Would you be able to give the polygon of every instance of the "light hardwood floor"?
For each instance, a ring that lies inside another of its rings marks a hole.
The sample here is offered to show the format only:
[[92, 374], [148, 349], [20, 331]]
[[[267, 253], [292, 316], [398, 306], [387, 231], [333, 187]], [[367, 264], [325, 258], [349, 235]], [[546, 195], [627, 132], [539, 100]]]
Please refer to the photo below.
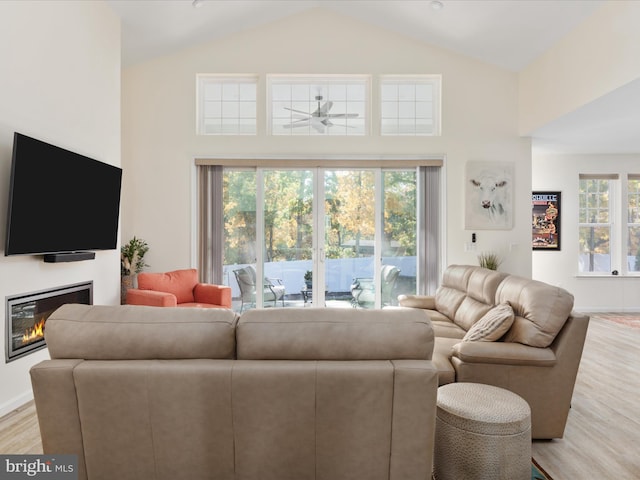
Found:
[[31, 401], [1, 418], [0, 419], [0, 453], [5, 454], [42, 454], [42, 444], [40, 438], [40, 433], [37, 420], [34, 403]]
[[603, 320], [594, 315], [591, 319], [573, 396], [572, 405], [563, 439], [548, 441], [533, 441], [532, 455], [555, 480], [594, 479], [614, 479], [625, 480], [640, 479], [640, 457], [637, 452], [640, 439], [640, 329]]
[[[548, 473], [556, 480], [599, 479], [623, 480], [640, 479], [640, 457], [637, 453], [640, 440], [640, 328], [635, 328], [592, 317], [572, 401], [572, 407], [563, 439], [533, 442], [533, 456]], [[33, 454], [42, 453], [42, 449], [33, 401], [0, 419], [0, 453], [13, 454]]]

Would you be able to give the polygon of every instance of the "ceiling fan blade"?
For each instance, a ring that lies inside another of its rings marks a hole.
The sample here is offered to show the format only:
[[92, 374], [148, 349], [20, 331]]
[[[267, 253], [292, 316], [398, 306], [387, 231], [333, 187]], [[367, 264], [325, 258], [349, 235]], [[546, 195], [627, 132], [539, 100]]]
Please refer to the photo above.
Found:
[[322, 123], [314, 122], [311, 125], [318, 133], [325, 134], [325, 127]]
[[302, 114], [309, 116], [313, 116], [312, 115], [311, 113], [298, 110], [286, 107], [282, 107], [285, 109], [294, 112]]
[[309, 126], [309, 121], [307, 120], [300, 120], [300, 121], [288, 124], [283, 125], [282, 127], [286, 129], [290, 129], [295, 128]]
[[356, 113], [342, 113], [340, 114], [328, 114], [327, 117], [332, 118], [356, 118], [360, 115]]

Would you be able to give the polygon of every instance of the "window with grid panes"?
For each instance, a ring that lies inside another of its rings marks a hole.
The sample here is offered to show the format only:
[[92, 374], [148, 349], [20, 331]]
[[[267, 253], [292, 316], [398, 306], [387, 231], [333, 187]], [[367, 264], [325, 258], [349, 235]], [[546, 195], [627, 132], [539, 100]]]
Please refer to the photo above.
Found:
[[267, 103], [269, 123], [269, 129], [272, 135], [311, 136], [362, 136], [368, 134], [370, 75], [267, 75], [267, 81], [269, 98]]
[[579, 242], [580, 246], [579, 255], [579, 273], [609, 273], [612, 269], [612, 222], [613, 218], [611, 200], [612, 192], [617, 176], [581, 175], [579, 181]]
[[627, 246], [626, 250], [627, 262], [627, 267], [629, 272], [633, 272], [640, 273], [640, 174], [629, 174], [627, 178]]
[[197, 76], [198, 119], [196, 132], [200, 135], [256, 135], [257, 119], [257, 77], [246, 75], [223, 75], [205, 74]]
[[380, 91], [381, 135], [414, 136], [433, 136], [440, 135], [440, 75], [387, 75], [380, 77]]

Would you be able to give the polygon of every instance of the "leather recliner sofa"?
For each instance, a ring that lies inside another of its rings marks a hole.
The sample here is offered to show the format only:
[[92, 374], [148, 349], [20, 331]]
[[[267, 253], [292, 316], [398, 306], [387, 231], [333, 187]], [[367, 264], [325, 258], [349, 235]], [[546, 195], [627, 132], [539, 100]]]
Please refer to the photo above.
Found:
[[[451, 265], [445, 271], [435, 296], [403, 295], [399, 297], [399, 306], [423, 309], [431, 320], [435, 336], [433, 361], [439, 371], [439, 385], [455, 382], [476, 382], [505, 388], [521, 396], [529, 403], [532, 413], [532, 439], [562, 438], [564, 432], [590, 317], [573, 312], [573, 296], [564, 289], [541, 282], [475, 266], [463, 265]], [[466, 334], [498, 305], [507, 306], [513, 311], [509, 329], [495, 341], [465, 341]]]
[[78, 454], [78, 479], [102, 480], [179, 479], [256, 480], [334, 480], [360, 478], [370, 480], [423, 480], [431, 477], [438, 378], [432, 362], [433, 330], [424, 313], [416, 310], [379, 311], [314, 309], [274, 309], [245, 311], [239, 319], [231, 310], [75, 305], [60, 306], [48, 319], [45, 333], [51, 359], [33, 366], [30, 373], [45, 454]]

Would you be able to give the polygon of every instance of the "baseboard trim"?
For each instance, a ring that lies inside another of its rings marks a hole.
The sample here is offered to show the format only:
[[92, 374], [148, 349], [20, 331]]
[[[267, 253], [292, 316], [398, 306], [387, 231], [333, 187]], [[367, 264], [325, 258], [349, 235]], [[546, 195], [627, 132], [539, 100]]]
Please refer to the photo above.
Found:
[[33, 392], [29, 390], [18, 396], [0, 405], [0, 418], [8, 414], [14, 410], [33, 400]]

